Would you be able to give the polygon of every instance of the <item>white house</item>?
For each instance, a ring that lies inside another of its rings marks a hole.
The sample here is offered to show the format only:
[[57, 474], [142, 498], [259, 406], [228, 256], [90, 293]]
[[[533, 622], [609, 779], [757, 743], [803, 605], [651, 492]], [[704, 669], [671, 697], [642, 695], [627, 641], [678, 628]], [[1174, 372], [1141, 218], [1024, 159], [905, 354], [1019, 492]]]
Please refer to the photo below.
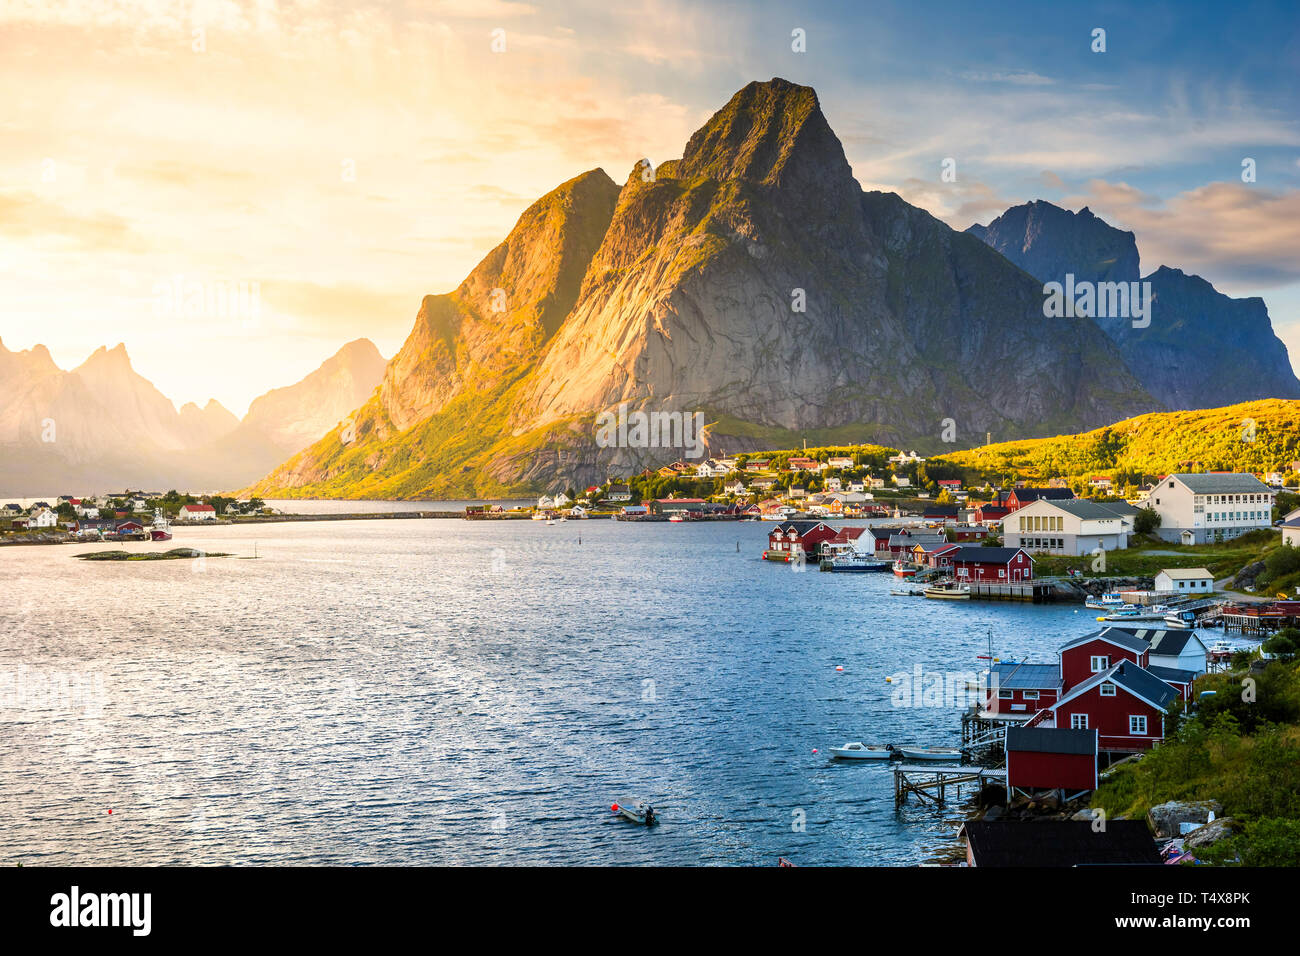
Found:
[[1283, 544], [1294, 547], [1300, 547], [1300, 520], [1288, 521], [1282, 525], [1282, 536]]
[[865, 483], [861, 480], [851, 480], [848, 485], [848, 489], [850, 492], [861, 493], [865, 491]]
[[853, 460], [851, 457], [836, 456], [838, 457], [829, 457], [826, 463], [828, 468], [837, 469], [844, 469], [854, 467]]
[[744, 495], [747, 491], [743, 480], [739, 479], [735, 479], [724, 484], [723, 489], [724, 493], [737, 496]]
[[613, 502], [626, 502], [631, 500], [631, 492], [629, 486], [622, 484], [611, 484], [604, 496], [605, 500]]
[[1131, 524], [1131, 506], [1122, 505], [1123, 510], [1112, 505], [1083, 499], [1045, 499], [1041, 498], [1009, 514], [1002, 522], [1004, 547], [1023, 548], [1030, 553], [1043, 552], [1077, 556], [1093, 553], [1099, 548], [1108, 551], [1127, 548]]
[[1213, 592], [1214, 577], [1206, 568], [1192, 568], [1190, 569], [1164, 569], [1158, 572], [1154, 579], [1154, 588], [1158, 591], [1167, 591], [1188, 594], [1209, 594]]
[[871, 489], [883, 489], [886, 485], [885, 479], [880, 477], [869, 477], [868, 482]]
[[1206, 673], [1208, 652], [1206, 647], [1194, 631], [1189, 629], [1158, 630], [1153, 637], [1150, 632], [1145, 632], [1145, 638], [1150, 641], [1149, 662], [1151, 666], [1174, 668], [1194, 673], [1198, 675]]
[[[896, 487], [910, 487], [911, 483], [909, 478], [899, 475], [895, 475], [891, 477]], [[874, 482], [872, 487], [875, 487]]]
[[696, 475], [700, 477], [722, 477], [729, 473], [730, 469], [715, 459], [710, 458], [696, 466]]
[[926, 459], [917, 455], [914, 450], [909, 452], [902, 452], [889, 458], [888, 461], [895, 464], [921, 463], [926, 461]]
[[216, 520], [217, 515], [215, 509], [212, 505], [204, 504], [186, 504], [181, 507], [178, 514], [180, 519], [185, 520]]
[[841, 491], [843, 487], [841, 479], [837, 477], [831, 477], [825, 480], [825, 488], [829, 491]]
[[1251, 474], [1234, 473], [1170, 474], [1152, 490], [1146, 503], [1162, 517], [1158, 535], [1166, 541], [1197, 544], [1231, 539], [1253, 530], [1271, 527], [1273, 504], [1276, 492]]
[[48, 508], [41, 508], [32, 513], [28, 520], [27, 526], [29, 529], [34, 528], [48, 528], [57, 526], [58, 521], [58, 517], [56, 513]]

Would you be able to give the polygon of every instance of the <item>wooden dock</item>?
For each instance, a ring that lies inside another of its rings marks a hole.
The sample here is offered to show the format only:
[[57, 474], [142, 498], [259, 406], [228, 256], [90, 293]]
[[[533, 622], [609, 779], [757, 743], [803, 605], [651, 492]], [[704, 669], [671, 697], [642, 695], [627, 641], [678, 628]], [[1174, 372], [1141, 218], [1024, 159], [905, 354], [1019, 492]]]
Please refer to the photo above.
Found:
[[1006, 770], [971, 766], [937, 766], [921, 764], [900, 764], [894, 768], [894, 791], [896, 809], [904, 804], [909, 794], [914, 794], [924, 802], [937, 806], [945, 805], [948, 787], [955, 788], [956, 796], [960, 798], [962, 785], [974, 784], [980, 789], [988, 782], [1001, 782], [1005, 784]]
[[1038, 603], [1048, 603], [1057, 601], [1055, 583], [1048, 581], [1032, 581], [1005, 583], [981, 582], [970, 581], [970, 599], [975, 600], [1006, 601], [1016, 601]]

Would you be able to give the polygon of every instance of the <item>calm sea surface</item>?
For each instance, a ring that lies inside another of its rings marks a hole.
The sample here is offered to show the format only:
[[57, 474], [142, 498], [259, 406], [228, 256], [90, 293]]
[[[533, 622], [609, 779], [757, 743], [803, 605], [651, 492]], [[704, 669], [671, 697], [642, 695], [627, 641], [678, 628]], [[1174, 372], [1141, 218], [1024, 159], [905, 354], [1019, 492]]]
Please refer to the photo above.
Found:
[[[1058, 643], [1093, 626], [1090, 614], [1074, 607], [940, 602], [889, 596], [893, 576], [801, 573], [759, 560], [768, 525], [413, 520], [336, 522], [178, 529], [173, 544], [235, 554], [196, 562], [78, 563], [72, 555], [113, 544], [0, 548], [0, 841], [0, 864], [772, 864], [782, 854], [801, 864], [916, 864], [952, 848], [960, 813], [892, 807], [892, 776], [884, 766], [833, 764], [824, 751], [845, 741], [951, 744], [960, 738], [957, 707], [893, 707], [886, 677], [894, 673], [976, 671], [992, 628], [996, 655], [1050, 661]], [[663, 826], [647, 830], [613, 819], [609, 805], [630, 798], [649, 799], [662, 813]]]

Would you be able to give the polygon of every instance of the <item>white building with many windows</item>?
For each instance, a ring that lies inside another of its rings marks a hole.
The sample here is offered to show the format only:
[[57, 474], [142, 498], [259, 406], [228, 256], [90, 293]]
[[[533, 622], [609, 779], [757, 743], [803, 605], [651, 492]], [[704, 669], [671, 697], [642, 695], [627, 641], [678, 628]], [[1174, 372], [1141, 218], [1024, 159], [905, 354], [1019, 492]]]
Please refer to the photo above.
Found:
[[1164, 540], [1188, 544], [1200, 544], [1231, 539], [1253, 530], [1271, 527], [1273, 504], [1276, 492], [1253, 475], [1233, 473], [1169, 474], [1150, 491], [1146, 504], [1162, 517], [1158, 534]]
[[1031, 553], [1051, 553], [1078, 556], [1092, 553], [1099, 549], [1108, 551], [1127, 548], [1134, 509], [1122, 502], [1112, 504], [1081, 499], [1050, 499], [1041, 498], [1009, 514], [1002, 522], [1004, 546], [1022, 548]]

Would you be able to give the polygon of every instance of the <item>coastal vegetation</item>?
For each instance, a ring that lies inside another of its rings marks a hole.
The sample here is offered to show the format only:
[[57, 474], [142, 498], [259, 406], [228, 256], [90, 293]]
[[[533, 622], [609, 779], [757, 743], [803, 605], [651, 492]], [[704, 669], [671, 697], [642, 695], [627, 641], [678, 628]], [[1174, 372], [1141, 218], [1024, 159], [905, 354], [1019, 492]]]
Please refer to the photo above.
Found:
[[1274, 660], [1253, 668], [1243, 655], [1228, 672], [1205, 675], [1197, 680], [1193, 708], [1176, 708], [1171, 720], [1173, 728], [1158, 748], [1111, 771], [1094, 795], [1093, 805], [1112, 817], [1141, 818], [1154, 806], [1169, 801], [1218, 801], [1238, 827], [1233, 836], [1196, 851], [1196, 858], [1213, 863], [1256, 865], [1300, 865], [1300, 661]]
[[[1078, 434], [996, 443], [968, 450], [952, 452], [931, 460], [957, 465], [967, 483], [987, 480], [996, 485], [1019, 479], [1042, 481], [1058, 476], [1081, 480], [1092, 474], [1107, 474], [1119, 491], [1140, 486], [1145, 478], [1183, 471], [1267, 472], [1284, 470], [1289, 462], [1300, 459], [1300, 401], [1267, 399], [1212, 409], [1155, 413], [1138, 416], [1105, 427]], [[1291, 474], [1286, 481], [1291, 488], [1300, 485], [1300, 474]]]
[[182, 560], [214, 557], [228, 557], [230, 553], [205, 552], [190, 548], [177, 548], [162, 552], [138, 552], [123, 550], [102, 551], [76, 555], [77, 559], [89, 561], [143, 561]]

